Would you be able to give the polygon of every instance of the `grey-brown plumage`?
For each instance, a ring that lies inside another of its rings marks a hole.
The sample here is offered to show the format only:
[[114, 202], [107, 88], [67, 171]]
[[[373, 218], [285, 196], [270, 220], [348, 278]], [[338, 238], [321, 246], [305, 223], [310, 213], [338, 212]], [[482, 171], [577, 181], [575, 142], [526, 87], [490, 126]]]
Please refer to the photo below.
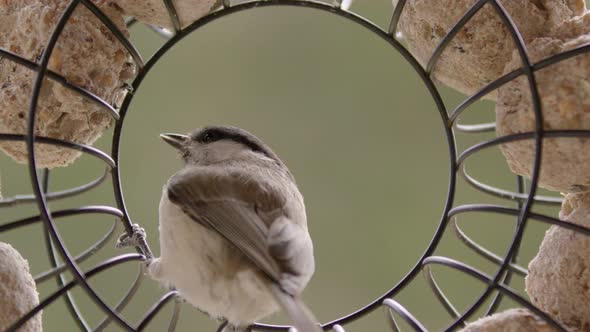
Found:
[[149, 272], [153, 277], [177, 288], [182, 296], [195, 306], [213, 316], [227, 319], [233, 328], [243, 328], [275, 311], [278, 303], [286, 312], [300, 332], [320, 331], [315, 318], [298, 298], [309, 281], [315, 268], [312, 242], [308, 232], [304, 202], [292, 175], [276, 154], [254, 135], [236, 127], [205, 127], [188, 136], [172, 134], [162, 135], [163, 139], [179, 150], [186, 165], [170, 179], [164, 190], [160, 208], [160, 230], [161, 256], [150, 263]]

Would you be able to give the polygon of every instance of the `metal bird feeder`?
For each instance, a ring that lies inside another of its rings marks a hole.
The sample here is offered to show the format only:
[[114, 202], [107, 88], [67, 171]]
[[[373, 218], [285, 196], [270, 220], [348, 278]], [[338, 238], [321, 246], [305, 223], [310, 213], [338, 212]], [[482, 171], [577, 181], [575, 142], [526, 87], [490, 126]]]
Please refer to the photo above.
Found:
[[[403, 320], [416, 331], [427, 331], [424, 326], [395, 296], [417, 278], [425, 277], [440, 303], [448, 312], [454, 322], [444, 330], [449, 331], [462, 327], [486, 301], [492, 300], [486, 314], [494, 313], [503, 297], [508, 297], [527, 308], [560, 331], [567, 331], [564, 327], [509, 287], [514, 277], [524, 277], [528, 271], [516, 261], [527, 223], [539, 222], [561, 226], [590, 236], [590, 229], [552, 217], [530, 212], [534, 203], [556, 205], [561, 204], [561, 198], [536, 195], [541, 159], [541, 149], [544, 137], [590, 137], [590, 131], [576, 130], [547, 131], [542, 128], [541, 104], [535, 83], [535, 71], [583, 53], [590, 51], [590, 44], [567, 52], [555, 55], [539, 63], [530, 62], [520, 33], [499, 0], [478, 0], [444, 37], [435, 50], [427, 68], [423, 68], [396, 37], [397, 25], [406, 2], [400, 0], [391, 14], [388, 29], [383, 29], [369, 20], [342, 8], [339, 0], [332, 3], [304, 0], [257, 0], [237, 4], [224, 0], [221, 7], [181, 30], [173, 0], [163, 0], [176, 30], [154, 29], [168, 40], [149, 60], [144, 62], [141, 55], [130, 41], [104, 13], [90, 0], [71, 0], [53, 32], [42, 56], [38, 61], [32, 62], [6, 49], [0, 49], [0, 57], [26, 67], [37, 73], [28, 114], [28, 128], [25, 135], [0, 133], [0, 140], [25, 142], [28, 150], [28, 165], [32, 194], [0, 200], [0, 207], [7, 209], [16, 203], [35, 203], [39, 213], [32, 217], [0, 224], [0, 234], [35, 223], [44, 224], [45, 244], [53, 267], [36, 278], [37, 284], [52, 278], [59, 278], [60, 288], [42, 301], [38, 306], [16, 321], [7, 331], [15, 331], [39, 311], [64, 297], [78, 328], [83, 331], [103, 330], [109, 323], [127, 331], [142, 331], [169, 302], [174, 305], [169, 322], [169, 331], [174, 331], [179, 315], [179, 303], [174, 301], [177, 294], [173, 291], [164, 294], [137, 324], [132, 324], [120, 312], [133, 299], [144, 272], [141, 267], [135, 280], [116, 306], [109, 306], [89, 283], [88, 279], [118, 265], [141, 261], [151, 254], [146, 244], [137, 248], [137, 254], [123, 254], [109, 259], [88, 270], [83, 270], [78, 263], [112, 241], [115, 225], [96, 243], [76, 258], [71, 254], [56, 227], [56, 218], [96, 214], [116, 217], [131, 234], [133, 220], [129, 217], [123, 196], [119, 166], [121, 133], [128, 109], [134, 95], [129, 92], [118, 109], [110, 152], [81, 144], [34, 135], [37, 107], [43, 80], [49, 78], [78, 93], [80, 89], [48, 69], [48, 63], [58, 39], [76, 7], [85, 6], [113, 33], [135, 62], [138, 71], [129, 91], [137, 90], [152, 67], [177, 43], [196, 30], [220, 18], [240, 12], [263, 7], [278, 6], [302, 7], [339, 16], [363, 27], [378, 36], [398, 52], [411, 66], [427, 88], [443, 120], [450, 159], [449, 185], [443, 214], [432, 240], [411, 270], [385, 293], [367, 304], [359, 304], [359, 309], [328, 322], [321, 322], [325, 331], [345, 331], [349, 323], [362, 319], [369, 313], [377, 309], [384, 310], [389, 326], [395, 331], [399, 331], [398, 322]], [[454, 109], [447, 108], [432, 78], [438, 58], [458, 32], [484, 5], [493, 7], [510, 33], [524, 65], [520, 68], [499, 78], [466, 99]], [[469, 106], [486, 94], [521, 75], [528, 78], [536, 119], [536, 130], [530, 133], [506, 136], [480, 142], [458, 153], [455, 136], [457, 132], [476, 133], [494, 131], [494, 124], [463, 125], [458, 123], [459, 115]], [[469, 158], [485, 149], [509, 142], [525, 139], [534, 140], [536, 156], [529, 188], [525, 191], [525, 180], [519, 176], [517, 190], [509, 191], [495, 187], [469, 174], [465, 166]], [[42, 143], [75, 149], [99, 159], [107, 170], [95, 180], [82, 186], [59, 192], [48, 191], [49, 170], [38, 171], [34, 150], [36, 145]], [[514, 216], [515, 226], [512, 240], [505, 255], [494, 254], [468, 237], [453, 220], [459, 214], [484, 213]], [[430, 267], [434, 265], [442, 265], [460, 272], [484, 284], [485, 289], [474, 303], [464, 312], [458, 312], [438, 285]], [[498, 266], [495, 275], [487, 275], [461, 261], [433, 255], [444, 233], [454, 230], [460, 240], [471, 250]], [[51, 212], [48, 201], [64, 200], [94, 189], [105, 181], [112, 181], [116, 206], [88, 206]], [[507, 200], [510, 206], [481, 204], [455, 205], [456, 182], [462, 177], [470, 185], [487, 194]], [[102, 322], [93, 327], [88, 325], [70, 290], [75, 287], [82, 287], [86, 296], [94, 301], [104, 316]], [[251, 328], [256, 331], [288, 331], [288, 326], [256, 324]], [[75, 277], [67, 283], [62, 275], [67, 270]], [[101, 104], [101, 98], [90, 96], [93, 102]], [[58, 264], [57, 256], [62, 257], [65, 264]], [[128, 27], [137, 23], [133, 20], [128, 20]]]

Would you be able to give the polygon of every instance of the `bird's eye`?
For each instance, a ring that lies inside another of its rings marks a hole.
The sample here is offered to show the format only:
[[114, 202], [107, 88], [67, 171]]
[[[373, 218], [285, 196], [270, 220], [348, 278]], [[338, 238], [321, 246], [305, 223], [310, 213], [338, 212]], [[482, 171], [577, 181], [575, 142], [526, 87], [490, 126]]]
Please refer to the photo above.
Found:
[[215, 133], [212, 132], [208, 132], [203, 135], [202, 140], [203, 143], [209, 143], [215, 141], [217, 136]]

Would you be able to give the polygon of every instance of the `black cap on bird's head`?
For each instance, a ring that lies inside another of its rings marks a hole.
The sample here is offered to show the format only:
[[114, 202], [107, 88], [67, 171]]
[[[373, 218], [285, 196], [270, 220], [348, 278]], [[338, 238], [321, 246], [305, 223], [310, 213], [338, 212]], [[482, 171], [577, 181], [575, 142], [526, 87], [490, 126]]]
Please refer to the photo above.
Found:
[[225, 140], [234, 142], [240, 144], [254, 152], [260, 153], [269, 158], [274, 160], [279, 163], [283, 164], [276, 154], [261, 140], [254, 135], [241, 128], [230, 126], [207, 126], [196, 130], [189, 135], [185, 135], [168, 133], [159, 136], [170, 145], [184, 153], [193, 145], [206, 145]]

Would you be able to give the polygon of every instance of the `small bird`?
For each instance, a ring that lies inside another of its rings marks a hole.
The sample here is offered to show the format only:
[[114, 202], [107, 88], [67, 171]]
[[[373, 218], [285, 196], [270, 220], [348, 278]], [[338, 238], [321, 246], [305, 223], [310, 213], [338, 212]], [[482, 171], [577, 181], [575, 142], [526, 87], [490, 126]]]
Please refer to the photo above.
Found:
[[299, 332], [313, 332], [322, 331], [314, 316], [299, 296], [311, 278], [315, 268], [312, 240], [308, 232], [304, 200], [289, 169], [264, 142], [243, 129], [227, 126], [211, 126], [195, 130], [191, 135], [162, 134], [161, 138], [180, 152], [185, 166], [172, 176], [164, 187], [159, 208], [160, 257], [149, 261], [148, 274], [168, 287], [174, 287], [185, 300], [212, 317], [226, 320], [227, 325], [223, 331], [248, 331], [248, 326], [282, 307]]

